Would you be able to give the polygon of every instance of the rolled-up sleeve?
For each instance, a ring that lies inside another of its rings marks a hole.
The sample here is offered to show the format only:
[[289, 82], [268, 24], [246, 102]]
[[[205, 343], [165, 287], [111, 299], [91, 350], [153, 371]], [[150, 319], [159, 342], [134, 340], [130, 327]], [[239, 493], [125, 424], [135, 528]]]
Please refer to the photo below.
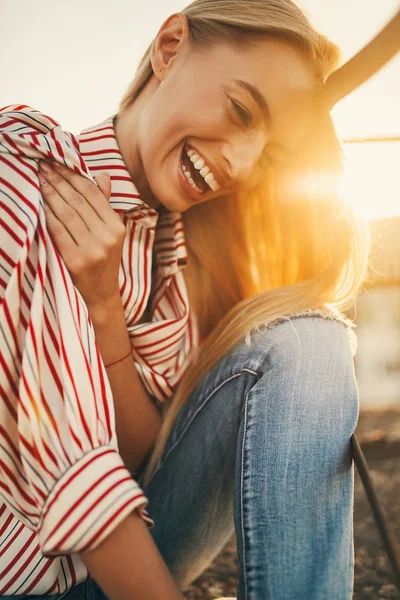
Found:
[[149, 528], [155, 525], [146, 510], [148, 499], [125, 467], [118, 450], [112, 394], [105, 369], [95, 341], [94, 331], [85, 305], [47, 231], [42, 198], [38, 182], [38, 159], [42, 155], [50, 155], [85, 174], [72, 137], [68, 136], [51, 120], [31, 110], [20, 123], [13, 109], [0, 114], [0, 347], [0, 388], [2, 400], [0, 411], [0, 494], [9, 508], [20, 520], [37, 533], [44, 556], [78, 553], [96, 547], [132, 510], [137, 510]]

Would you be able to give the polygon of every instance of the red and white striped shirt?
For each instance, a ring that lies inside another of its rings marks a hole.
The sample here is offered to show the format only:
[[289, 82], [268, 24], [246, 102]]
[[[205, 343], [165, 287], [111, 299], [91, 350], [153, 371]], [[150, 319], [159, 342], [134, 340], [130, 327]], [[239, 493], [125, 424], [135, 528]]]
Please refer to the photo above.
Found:
[[189, 354], [199, 344], [195, 317], [189, 312], [188, 297], [182, 270], [188, 263], [181, 214], [167, 211], [158, 212], [142, 201], [129, 175], [117, 145], [112, 117], [95, 127], [86, 130], [77, 138], [63, 131], [56, 121], [29, 107], [13, 105], [0, 110], [0, 511], [0, 595], [60, 594], [91, 577], [77, 553], [97, 546], [133, 510], [137, 510], [149, 528], [155, 524], [146, 510], [148, 499], [126, 468], [118, 451], [112, 393], [87, 309], [47, 231], [43, 203], [38, 182], [38, 158], [51, 157], [90, 178], [103, 170], [110, 172], [112, 189], [110, 204], [123, 218], [126, 234], [119, 274], [120, 291], [132, 346], [132, 354], [140, 378], [151, 397], [159, 404], [171, 397], [188, 364]]

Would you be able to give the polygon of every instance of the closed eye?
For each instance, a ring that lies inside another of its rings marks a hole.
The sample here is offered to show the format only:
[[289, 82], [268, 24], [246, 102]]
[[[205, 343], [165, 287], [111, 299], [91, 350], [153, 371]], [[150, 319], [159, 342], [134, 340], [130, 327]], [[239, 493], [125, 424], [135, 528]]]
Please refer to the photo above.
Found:
[[247, 127], [250, 125], [252, 121], [252, 117], [251, 113], [240, 104], [234, 100], [232, 100], [232, 103], [237, 114], [239, 118], [245, 127]]
[[223, 85], [222, 87], [225, 95], [231, 103], [237, 116], [245, 128], [248, 128], [252, 121], [252, 114], [241, 104], [235, 100], [227, 86]]

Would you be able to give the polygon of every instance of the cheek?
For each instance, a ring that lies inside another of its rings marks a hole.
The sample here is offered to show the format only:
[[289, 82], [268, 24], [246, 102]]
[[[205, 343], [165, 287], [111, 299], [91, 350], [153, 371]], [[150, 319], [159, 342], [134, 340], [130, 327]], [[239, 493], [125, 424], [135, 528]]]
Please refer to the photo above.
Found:
[[226, 111], [223, 107], [213, 106], [209, 111], [202, 107], [196, 107], [191, 111], [176, 110], [172, 113], [166, 114], [163, 120], [158, 122], [156, 127], [150, 129], [151, 135], [147, 137], [145, 144], [146, 152], [146, 156], [150, 156], [159, 163], [168, 158], [169, 153], [182, 148], [182, 144], [187, 140], [207, 142], [223, 141], [228, 138], [232, 131], [232, 125], [226, 115]]
[[225, 133], [229, 126], [231, 126], [227, 112], [226, 104], [220, 94], [215, 92], [216, 86], [197, 86], [179, 98], [176, 98], [173, 104], [174, 113], [170, 115], [170, 120], [174, 120], [178, 114], [181, 130], [195, 137], [207, 139], [214, 139], [221, 136], [221, 133]]
[[151, 167], [158, 169], [161, 164], [166, 160], [171, 152], [173, 152], [180, 143], [182, 127], [182, 123], [175, 115], [165, 114], [147, 123], [141, 138], [141, 157], [145, 171]]
[[214, 105], [206, 109], [201, 109], [193, 112], [189, 117], [187, 130], [192, 138], [204, 141], [217, 142], [225, 141], [232, 133], [232, 124], [227, 116], [226, 109], [218, 105]]

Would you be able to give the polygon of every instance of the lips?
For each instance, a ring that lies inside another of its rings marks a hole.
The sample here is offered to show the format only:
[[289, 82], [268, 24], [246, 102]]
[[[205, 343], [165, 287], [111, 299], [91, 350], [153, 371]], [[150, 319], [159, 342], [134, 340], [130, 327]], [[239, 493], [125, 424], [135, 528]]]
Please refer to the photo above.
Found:
[[178, 176], [185, 195], [189, 196], [193, 201], [206, 200], [217, 193], [221, 195], [220, 191], [223, 187], [224, 193], [233, 192], [232, 188], [227, 186], [227, 179], [222, 172], [217, 169], [215, 164], [201, 153], [199, 152], [197, 148], [188, 142], [185, 142], [181, 151], [179, 161]]
[[204, 193], [209, 192], [211, 188], [200, 173], [195, 167], [193, 163], [184, 148], [181, 155], [182, 167], [183, 172], [185, 177], [193, 189], [194, 189], [200, 193]]
[[192, 201], [197, 202], [203, 199], [206, 194], [205, 192], [199, 192], [194, 189], [190, 184], [186, 178], [183, 172], [182, 167], [182, 153], [183, 152], [179, 153], [179, 158], [177, 167], [178, 173], [178, 179], [180, 183], [183, 192], [185, 196], [192, 200]]
[[200, 176], [204, 179], [208, 186], [214, 191], [218, 191], [223, 185], [222, 183], [224, 179], [221, 172], [219, 171], [214, 163], [194, 146], [188, 143], [184, 143], [184, 148], [196, 172], [200, 173]]

